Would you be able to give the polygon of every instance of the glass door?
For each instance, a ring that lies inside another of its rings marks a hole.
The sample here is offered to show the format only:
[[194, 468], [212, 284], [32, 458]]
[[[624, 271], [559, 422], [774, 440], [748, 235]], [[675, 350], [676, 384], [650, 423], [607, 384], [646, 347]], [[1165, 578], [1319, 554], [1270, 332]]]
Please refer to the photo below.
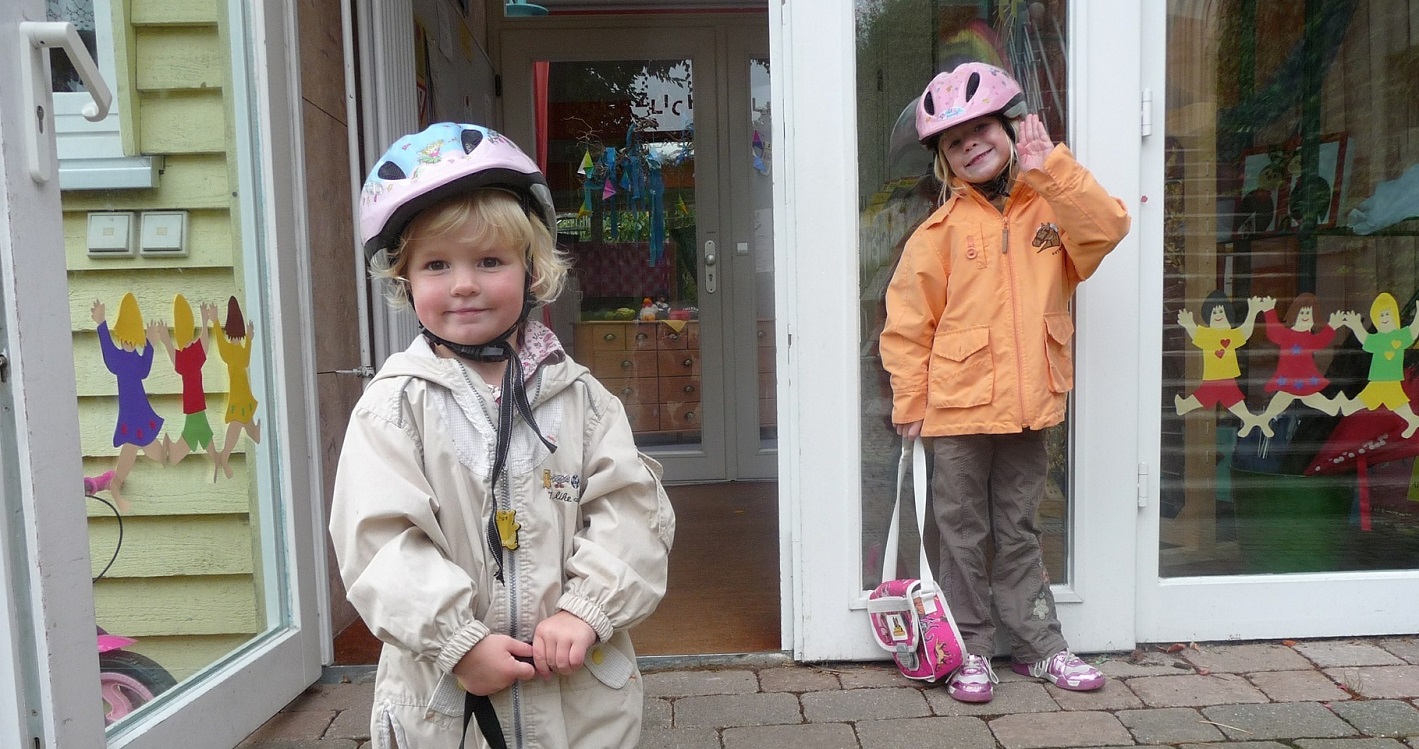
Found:
[[[60, 150], [48, 180], [32, 180], [19, 145], [30, 137], [53, 138], [53, 121], [30, 133], [35, 118], [3, 120], [7, 195], [3, 325], [13, 382], [6, 378], [5, 464], [7, 517], [21, 522], [3, 527], [9, 585], [35, 619], [12, 616], [11, 625], [40, 655], [23, 694], [43, 718], [29, 727], [36, 746], [52, 746], [71, 723], [95, 734], [63, 744], [132, 747], [231, 747], [319, 675], [312, 511], [298, 500], [319, 495], [307, 462], [293, 458], [313, 452], [307, 434], [314, 411], [304, 363], [311, 342], [300, 290], [308, 288], [297, 267], [295, 146], [292, 122], [291, 61], [254, 41], [259, 36], [281, 38], [294, 19], [260, 4], [193, 10], [177, 3], [156, 3], [139, 16], [119, 16], [90, 52], [106, 56], [126, 80], [112, 106], [123, 116], [118, 153], [162, 162], [161, 177], [145, 185], [116, 180], [110, 166]], [[49, 106], [21, 101], [19, 86], [0, 89], [0, 111], [33, 113]], [[8, 48], [31, 49], [12, 24], [1, 28]], [[129, 57], [123, 49], [172, 50], [174, 58]], [[86, 13], [107, 21], [108, 3], [95, 0]], [[181, 18], [182, 44], [171, 44], [174, 18]], [[48, 3], [51, 12], [75, 12], [73, 3]], [[44, 18], [44, 3], [33, 3], [26, 17]], [[61, 176], [86, 188], [59, 190]]]
[[725, 337], [731, 322], [735, 251], [721, 205], [721, 160], [714, 37], [709, 29], [677, 29], [674, 34], [646, 34], [623, 28], [560, 30], [540, 19], [535, 30], [504, 32], [506, 89], [516, 93], [505, 113], [510, 136], [536, 150], [558, 206], [558, 243], [571, 254], [573, 270], [568, 290], [550, 313], [554, 329], [573, 355], [623, 401], [640, 447], [664, 463], [669, 481], [710, 481], [728, 478], [726, 436], [734, 417], [723, 405], [733, 373], [726, 360]]
[[1414, 113], [1416, 57], [1404, 30], [1419, 21], [1413, 6], [1378, 2], [1278, 4], [1173, 0], [1146, 11], [1145, 29], [1166, 53], [1146, 66], [1149, 86], [1159, 93], [1161, 131], [1144, 156], [1163, 217], [1144, 246], [1162, 248], [1145, 313], [1161, 344], [1158, 386], [1145, 402], [1159, 428], [1160, 496], [1147, 541], [1157, 581], [1140, 589], [1140, 635], [1152, 640], [1410, 632], [1419, 605], [1409, 591], [1419, 576], [1418, 416], [1419, 355], [1416, 351], [1419, 229], [1412, 208], [1419, 144], [1400, 135], [1419, 124]]

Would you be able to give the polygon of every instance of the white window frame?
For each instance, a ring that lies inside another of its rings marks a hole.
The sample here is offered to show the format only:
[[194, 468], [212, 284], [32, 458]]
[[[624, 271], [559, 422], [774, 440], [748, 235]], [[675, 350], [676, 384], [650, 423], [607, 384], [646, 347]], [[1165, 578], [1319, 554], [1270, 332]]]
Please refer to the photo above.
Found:
[[113, 0], [92, 0], [95, 20], [96, 57], [102, 76], [110, 85], [115, 95], [115, 103], [107, 117], [99, 122], [90, 122], [82, 116], [81, 110], [91, 99], [87, 92], [55, 92], [53, 96], [57, 151], [59, 158], [59, 185], [62, 190], [126, 189], [157, 187], [161, 167], [161, 157], [125, 154], [121, 134], [123, 113], [120, 104], [124, 99], [117, 94], [122, 84], [116, 76], [116, 67]]

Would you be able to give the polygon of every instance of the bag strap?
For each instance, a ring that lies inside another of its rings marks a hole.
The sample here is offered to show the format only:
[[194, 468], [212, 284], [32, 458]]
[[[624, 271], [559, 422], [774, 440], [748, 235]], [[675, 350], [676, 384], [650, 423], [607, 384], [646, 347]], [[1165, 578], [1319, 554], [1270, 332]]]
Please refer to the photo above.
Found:
[[926, 518], [927, 479], [924, 447], [921, 440], [902, 437], [902, 451], [898, 467], [896, 497], [884, 550], [883, 567], [881, 581], [885, 582], [896, 579], [896, 565], [899, 540], [899, 523], [902, 491], [910, 461], [913, 484], [919, 544], [919, 569], [920, 579], [931, 582], [934, 588], [935, 580], [926, 551], [923, 536]]
[[465, 749], [468, 729], [471, 720], [476, 717], [479, 728], [491, 749], [507, 749], [507, 745], [490, 698], [486, 696], [476, 696], [471, 693], [465, 693], [465, 704], [464, 717], [459, 749]]

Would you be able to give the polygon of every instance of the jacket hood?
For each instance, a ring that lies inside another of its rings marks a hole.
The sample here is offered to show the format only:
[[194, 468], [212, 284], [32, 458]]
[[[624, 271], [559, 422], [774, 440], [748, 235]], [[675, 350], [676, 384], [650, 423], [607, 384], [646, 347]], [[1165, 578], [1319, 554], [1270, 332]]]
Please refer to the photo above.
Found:
[[[415, 338], [405, 351], [391, 355], [381, 367], [372, 382], [396, 377], [415, 377], [454, 391], [464, 386], [464, 371], [470, 376], [476, 376], [466, 364], [455, 358], [442, 358], [434, 352], [425, 338], [421, 335]], [[561, 361], [539, 367], [541, 374], [541, 382], [538, 388], [529, 387], [528, 393], [534, 405], [558, 393], [589, 370], [564, 355]]]

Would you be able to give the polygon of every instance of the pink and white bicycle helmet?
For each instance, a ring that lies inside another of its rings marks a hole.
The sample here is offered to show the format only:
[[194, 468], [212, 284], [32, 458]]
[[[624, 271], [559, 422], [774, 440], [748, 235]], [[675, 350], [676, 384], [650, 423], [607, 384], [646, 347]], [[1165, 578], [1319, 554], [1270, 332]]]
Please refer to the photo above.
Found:
[[547, 182], [535, 163], [510, 140], [496, 131], [476, 125], [447, 122], [434, 124], [420, 132], [401, 137], [381, 157], [365, 181], [361, 193], [359, 214], [361, 239], [367, 260], [379, 252], [396, 246], [407, 224], [421, 211], [452, 195], [480, 188], [500, 188], [519, 196], [529, 213], [538, 217], [555, 236], [556, 228], [555, 209]]
[[918, 101], [916, 112], [916, 131], [921, 144], [928, 145], [941, 132], [954, 126], [985, 115], [999, 114], [1010, 120], [1026, 115], [1027, 108], [1023, 91], [1018, 83], [1004, 70], [984, 63], [969, 62], [934, 77]]

